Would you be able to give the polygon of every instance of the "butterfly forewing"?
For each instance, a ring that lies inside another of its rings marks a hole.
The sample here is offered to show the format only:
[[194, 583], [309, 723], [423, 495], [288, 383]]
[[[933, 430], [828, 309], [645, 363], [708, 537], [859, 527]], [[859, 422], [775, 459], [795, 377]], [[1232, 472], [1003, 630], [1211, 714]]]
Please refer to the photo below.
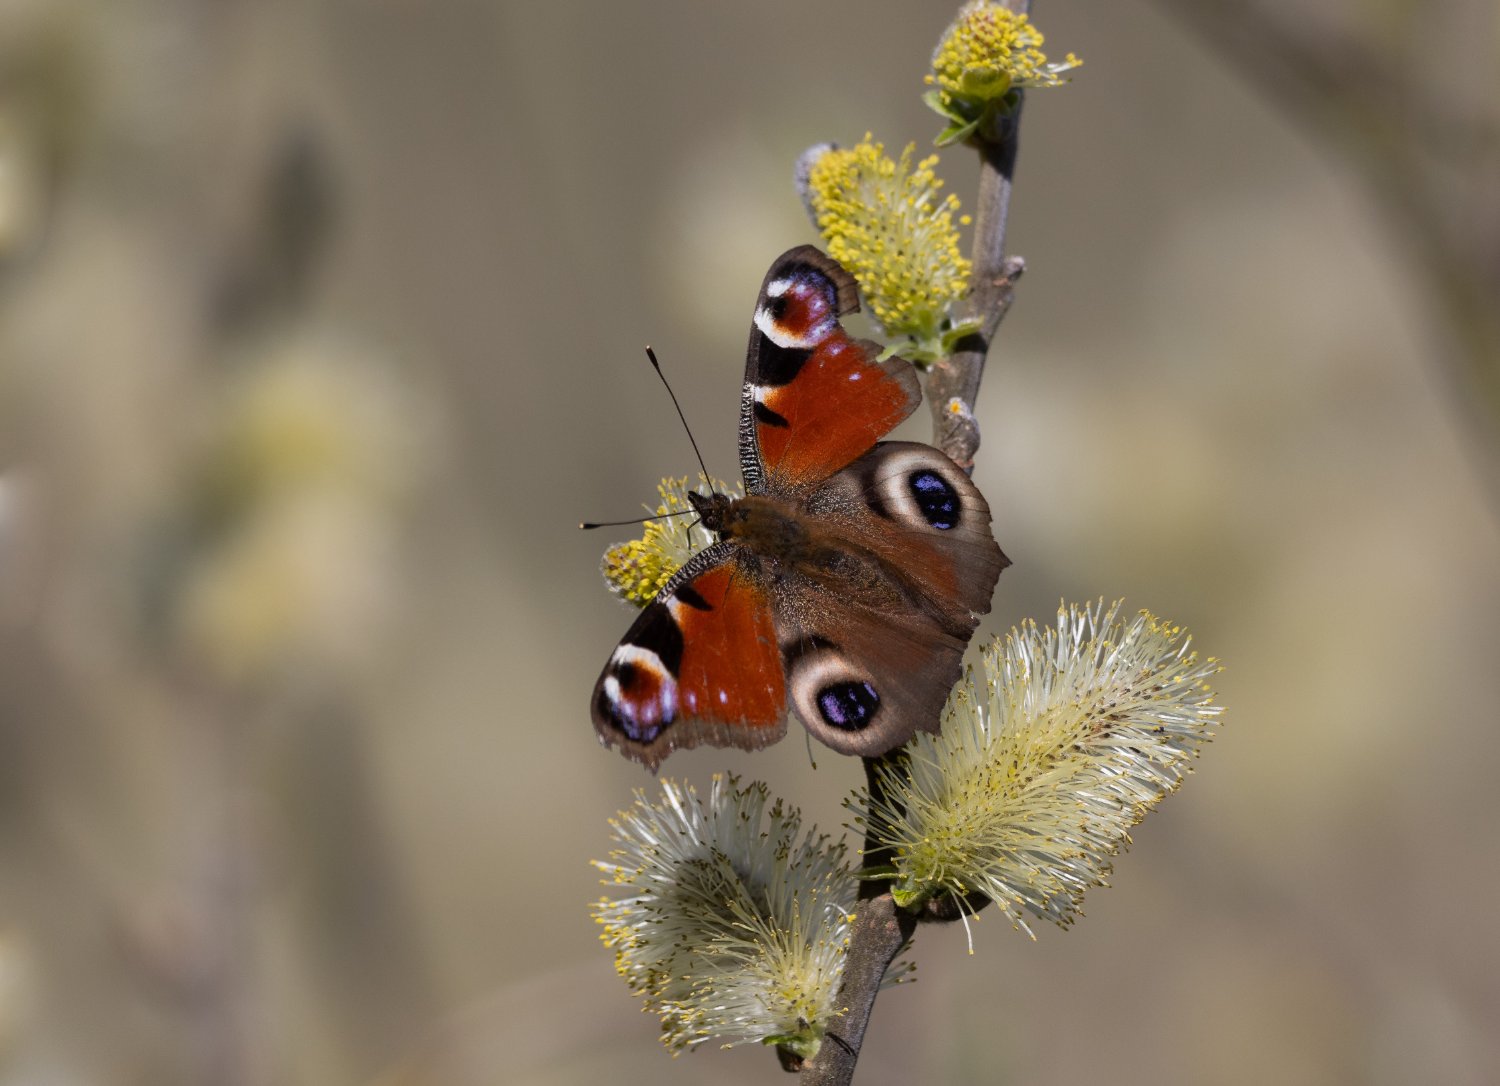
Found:
[[896, 357], [877, 363], [880, 346], [869, 341], [852, 339], [838, 322], [841, 315], [858, 309], [858, 292], [844, 268], [810, 245], [788, 251], [774, 263], [761, 288], [750, 333], [740, 424], [740, 456], [748, 493], [802, 494], [868, 451], [920, 403], [920, 389], [910, 362]]

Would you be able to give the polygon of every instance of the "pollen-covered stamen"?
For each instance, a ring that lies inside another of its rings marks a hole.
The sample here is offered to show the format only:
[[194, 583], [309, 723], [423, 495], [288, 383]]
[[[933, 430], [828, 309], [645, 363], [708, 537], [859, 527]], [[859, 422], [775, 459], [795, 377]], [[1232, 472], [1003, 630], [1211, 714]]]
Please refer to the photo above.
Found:
[[1049, 62], [1041, 47], [1045, 43], [1042, 33], [1031, 23], [1027, 14], [1015, 12], [992, 0], [970, 0], [943, 36], [933, 56], [933, 71], [925, 77], [926, 84], [935, 86], [945, 98], [984, 101], [1002, 98], [1014, 87], [1052, 87], [1067, 82], [1063, 75], [1083, 64], [1072, 52], [1061, 62]]
[[882, 772], [882, 788], [852, 805], [895, 855], [892, 893], [899, 905], [911, 905], [939, 893], [987, 896], [1019, 929], [1031, 933], [1026, 914], [1067, 927], [1078, 917], [1085, 892], [1106, 883], [1114, 860], [1130, 843], [1130, 830], [1184, 781], [1220, 714], [1210, 682], [1220, 665], [1192, 651], [1185, 631], [1143, 612], [1129, 620], [1100, 603], [1060, 610], [1055, 628], [1041, 629], [1029, 622], [985, 647], [982, 664], [951, 695], [940, 735], [917, 735], [901, 774]]
[[960, 252], [958, 198], [942, 192], [942, 181], [935, 175], [936, 155], [917, 160], [914, 145], [908, 145], [897, 160], [886, 156], [884, 146], [867, 135], [855, 148], [828, 150], [809, 166], [808, 180], [811, 205], [817, 225], [827, 241], [829, 254], [855, 276], [871, 313], [889, 336], [908, 336], [912, 342], [901, 347], [903, 356], [929, 362], [945, 355], [942, 336], [950, 328], [949, 309], [968, 295], [970, 263]]
[[[661, 1040], [676, 1052], [716, 1039], [725, 1045], [772, 1043], [805, 1059], [816, 1054], [826, 1030], [842, 1011], [837, 1001], [858, 884], [849, 869], [843, 845], [813, 830], [804, 832], [799, 811], [771, 798], [764, 784], [741, 785], [734, 778], [716, 777], [707, 796], [668, 781], [656, 797], [639, 796], [634, 806], [614, 820], [615, 846], [607, 862], [596, 863], [617, 896], [597, 903], [595, 913], [619, 974], [661, 1021]], [[887, 973], [885, 985], [900, 981], [900, 965]]]

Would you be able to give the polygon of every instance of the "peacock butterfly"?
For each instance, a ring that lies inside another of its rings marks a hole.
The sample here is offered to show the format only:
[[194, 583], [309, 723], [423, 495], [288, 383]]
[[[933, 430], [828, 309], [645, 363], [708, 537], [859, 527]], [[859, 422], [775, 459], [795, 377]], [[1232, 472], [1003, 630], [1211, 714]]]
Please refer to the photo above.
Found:
[[644, 609], [610, 657], [593, 692], [592, 716], [600, 741], [654, 770], [671, 751], [705, 743], [755, 750], [783, 737], [788, 704], [814, 736], [838, 752], [871, 757], [895, 749], [919, 730], [937, 731], [942, 705], [961, 672], [961, 657], [1007, 560], [992, 535], [988, 505], [965, 473], [946, 454], [926, 444], [880, 441], [921, 402], [913, 365], [899, 356], [879, 361], [880, 345], [848, 336], [838, 318], [859, 308], [857, 284], [843, 267], [813, 246], [788, 250], [773, 263], [760, 289], [750, 334], [739, 424], [739, 450], [746, 497], [688, 494], [697, 514], [718, 540], [689, 559]]

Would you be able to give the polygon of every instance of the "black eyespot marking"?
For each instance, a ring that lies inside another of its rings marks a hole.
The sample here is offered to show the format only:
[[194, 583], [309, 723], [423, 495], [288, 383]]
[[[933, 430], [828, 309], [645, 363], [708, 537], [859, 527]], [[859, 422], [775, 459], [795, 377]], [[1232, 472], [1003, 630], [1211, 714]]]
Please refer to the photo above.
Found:
[[960, 499], [954, 488], [938, 474], [930, 470], [923, 470], [914, 473], [908, 477], [908, 485], [922, 515], [932, 527], [941, 530], [951, 529], [958, 523], [960, 515]]
[[710, 611], [714, 609], [703, 596], [688, 584], [684, 584], [675, 589], [674, 595], [677, 600], [699, 611]]
[[868, 725], [878, 709], [880, 700], [878, 693], [872, 685], [863, 681], [851, 681], [831, 685], [820, 691], [817, 696], [818, 708], [825, 722], [834, 727], [850, 730], [859, 730]]
[[629, 692], [637, 679], [640, 670], [636, 664], [629, 662], [623, 662], [615, 666], [613, 673], [624, 691]]

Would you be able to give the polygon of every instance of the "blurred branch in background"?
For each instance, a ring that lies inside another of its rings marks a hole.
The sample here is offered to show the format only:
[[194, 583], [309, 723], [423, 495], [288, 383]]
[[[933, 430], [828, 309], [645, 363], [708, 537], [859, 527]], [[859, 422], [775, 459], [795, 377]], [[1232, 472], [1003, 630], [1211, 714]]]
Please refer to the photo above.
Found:
[[[293, 1046], [264, 989], [260, 898], [283, 873], [305, 896], [302, 919], [318, 934], [301, 942], [306, 986], [325, 995], [331, 1025], [360, 1059], [411, 1030], [428, 1001], [402, 892], [386, 861], [374, 796], [365, 780], [353, 682], [373, 648], [372, 635], [389, 620], [395, 587], [399, 506], [422, 470], [423, 414], [383, 360], [315, 318], [316, 282], [337, 199], [326, 151], [314, 133], [295, 126], [269, 141], [260, 197], [206, 293], [213, 371], [206, 431], [180, 504], [166, 514], [165, 545], [150, 546], [157, 596], [152, 605], [179, 700], [205, 707], [197, 729], [206, 754], [193, 772], [211, 785], [198, 791], [207, 804], [197, 905], [213, 946], [187, 1008], [201, 1044], [202, 1081], [247, 1086], [279, 1080]], [[285, 816], [269, 818], [273, 792]]]
[[1440, 319], [1447, 342], [1434, 354], [1454, 409], [1465, 424], [1477, 473], [1500, 510], [1500, 76], [1500, 48], [1492, 8], [1470, 8], [1476, 23], [1487, 13], [1491, 24], [1474, 26], [1466, 44], [1489, 52], [1474, 68], [1476, 87], [1465, 87], [1465, 62], [1429, 48], [1427, 22], [1439, 16], [1436, 5], [1397, 4], [1402, 14], [1380, 32], [1373, 24], [1375, 7], [1366, 25], [1296, 5], [1278, 5], [1265, 0], [1156, 0], [1232, 62], [1255, 89], [1279, 105], [1323, 147], [1344, 159], [1356, 170], [1386, 214], [1409, 258], [1407, 280]]
[[[397, 1049], [434, 1013], [434, 1001], [364, 755], [363, 692], [400, 592], [404, 502], [425, 470], [426, 401], [381, 353], [324, 312], [318, 289], [341, 203], [330, 145], [300, 107], [243, 80], [265, 38], [242, 36], [250, 7], [180, 5], [152, 20], [85, 4], [21, 3], [0, 11], [0, 584], [0, 734], [5, 826], [41, 831], [14, 847], [37, 857], [37, 885], [71, 886], [66, 909], [11, 883], [0, 919], [0, 986], [14, 942], [76, 1019], [58, 1051], [43, 1054], [47, 1038], [8, 1034], [6, 993], [0, 989], [0, 1053], [22, 1067], [77, 1060], [82, 1078], [94, 1077], [83, 1034], [122, 1080], [253, 1086], [280, 1080], [315, 1047], [336, 1079], [354, 1079]], [[292, 947], [291, 981], [276, 972], [278, 942]]]
[[0, 36], [0, 286], [9, 275], [23, 270], [40, 251], [58, 203], [85, 139], [94, 89], [87, 48], [75, 22], [63, 14], [53, 18], [22, 14], [6, 28], [12, 32]]

